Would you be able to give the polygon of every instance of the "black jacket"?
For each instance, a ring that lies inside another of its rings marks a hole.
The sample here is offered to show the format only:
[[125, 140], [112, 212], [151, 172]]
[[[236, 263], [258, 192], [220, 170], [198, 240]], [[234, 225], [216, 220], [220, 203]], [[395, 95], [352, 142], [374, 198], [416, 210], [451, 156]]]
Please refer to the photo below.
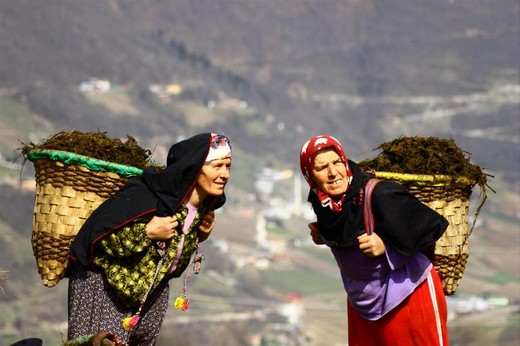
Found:
[[[190, 193], [194, 187], [210, 148], [211, 133], [203, 133], [174, 144], [169, 150], [166, 169], [157, 172], [152, 169], [146, 169], [141, 177], [131, 178], [123, 188], [100, 205], [91, 215], [80, 229], [71, 247], [71, 259], [84, 266], [90, 265], [94, 251], [95, 244], [101, 239], [115, 230], [120, 228], [141, 217], [149, 215], [168, 216], [173, 215], [178, 207]], [[222, 206], [225, 202], [225, 194], [220, 196], [208, 198], [209, 209], [214, 210]]]
[[[374, 188], [372, 198], [372, 207], [375, 223], [374, 232], [378, 234], [386, 244], [391, 246], [403, 255], [410, 256], [429, 247], [442, 236], [448, 226], [448, 222], [445, 218], [410, 194], [403, 186], [397, 183], [388, 181], [380, 181]], [[358, 246], [357, 237], [365, 232], [363, 217], [363, 201], [360, 191], [371, 177], [370, 175], [361, 171], [354, 162], [349, 161], [349, 166], [353, 174], [353, 180], [344, 202], [341, 212], [334, 212], [328, 207], [323, 207], [315, 193], [311, 190], [307, 199], [312, 205], [317, 217], [319, 231], [325, 243], [330, 247], [347, 247]]]

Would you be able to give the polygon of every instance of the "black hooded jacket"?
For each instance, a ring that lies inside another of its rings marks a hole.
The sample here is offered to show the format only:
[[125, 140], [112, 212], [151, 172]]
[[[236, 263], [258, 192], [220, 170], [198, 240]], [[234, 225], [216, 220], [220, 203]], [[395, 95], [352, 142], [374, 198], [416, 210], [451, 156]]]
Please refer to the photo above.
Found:
[[[374, 232], [380, 236], [385, 244], [391, 246], [405, 256], [410, 256], [429, 247], [442, 236], [448, 226], [448, 222], [445, 218], [410, 194], [403, 186], [397, 183], [388, 181], [380, 181], [374, 188], [372, 198], [372, 209], [375, 222]], [[316, 194], [311, 189], [307, 200], [312, 204], [314, 211], [317, 216], [318, 228], [325, 243], [330, 247], [346, 248], [358, 245], [357, 237], [365, 232], [363, 217], [363, 201], [360, 192], [371, 177], [370, 175], [361, 171], [355, 163], [349, 160], [349, 166], [353, 174], [352, 183], [343, 204], [341, 212], [336, 212], [327, 207], [322, 206]]]
[[[177, 143], [170, 148], [168, 155], [166, 169], [157, 172], [153, 169], [148, 169], [144, 171], [142, 176], [129, 179], [126, 185], [113, 196], [102, 203], [91, 215], [79, 230], [71, 248], [71, 260], [87, 267], [91, 264], [95, 244], [101, 239], [115, 230], [120, 228], [141, 217], [154, 215], [163, 216], [171, 216], [193, 189], [209, 151], [211, 139], [211, 133], [203, 133]], [[217, 197], [210, 197], [204, 202], [209, 204], [209, 210], [219, 209], [225, 202], [225, 194]]]

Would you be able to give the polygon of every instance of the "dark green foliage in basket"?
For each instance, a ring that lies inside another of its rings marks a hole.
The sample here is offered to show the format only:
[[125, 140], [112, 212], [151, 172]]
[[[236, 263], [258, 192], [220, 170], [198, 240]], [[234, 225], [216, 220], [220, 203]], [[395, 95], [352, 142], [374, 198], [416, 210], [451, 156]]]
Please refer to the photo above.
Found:
[[22, 153], [26, 158], [29, 151], [37, 149], [45, 149], [65, 151], [87, 156], [101, 160], [135, 167], [142, 169], [150, 166], [151, 151], [140, 147], [135, 139], [131, 136], [127, 136], [125, 141], [118, 139], [108, 137], [105, 132], [86, 132], [72, 131], [70, 132], [60, 132], [44, 140], [37, 144], [31, 143], [22, 147]]
[[366, 160], [359, 162], [360, 167], [367, 167], [379, 171], [426, 175], [447, 175], [455, 178], [460, 177], [464, 177], [475, 182], [482, 188], [486, 186], [488, 174], [485, 174], [480, 166], [472, 163], [469, 158], [469, 154], [458, 147], [454, 140], [450, 139], [442, 139], [434, 137], [420, 137], [416, 136], [408, 137], [404, 136], [384, 143], [373, 150], [382, 150], [375, 158]]

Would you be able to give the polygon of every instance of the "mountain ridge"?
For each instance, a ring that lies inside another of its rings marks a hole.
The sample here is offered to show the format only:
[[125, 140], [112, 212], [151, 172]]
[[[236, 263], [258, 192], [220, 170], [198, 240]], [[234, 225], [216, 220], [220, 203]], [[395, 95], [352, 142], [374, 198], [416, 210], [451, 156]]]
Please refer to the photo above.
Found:
[[[113, 137], [133, 136], [160, 159], [173, 140], [203, 131], [223, 132], [230, 137], [234, 147], [233, 179], [226, 191], [229, 200], [203, 253], [208, 256], [203, 275], [194, 280], [193, 310], [197, 326], [176, 323], [182, 318], [170, 307], [160, 343], [167, 345], [173, 336], [181, 344], [245, 344], [247, 332], [257, 332], [268, 324], [264, 321], [224, 323], [196, 320], [199, 293], [247, 299], [262, 297], [263, 304], [280, 304], [281, 293], [302, 290], [309, 310], [305, 323], [313, 342], [331, 344], [345, 341], [344, 295], [334, 262], [329, 253], [308, 245], [307, 221], [296, 218], [269, 232], [278, 241], [285, 238], [288, 244], [304, 244], [279, 254], [269, 271], [258, 270], [251, 262], [238, 270], [232, 263], [236, 258], [266, 255], [256, 247], [256, 213], [268, 202], [255, 199], [254, 177], [265, 167], [298, 171], [298, 152], [309, 136], [325, 133], [338, 137], [354, 162], [375, 155], [378, 144], [403, 135], [450, 137], [494, 178], [489, 179], [498, 193], [490, 195], [472, 238], [472, 251], [461, 292], [475, 294], [500, 292], [518, 301], [518, 240], [519, 144], [519, 4], [515, 1], [462, 0], [452, 1], [265, 0], [259, 1], [217, 0], [172, 1], [110, 0], [78, 1], [50, 0], [0, 0], [0, 119], [0, 145], [2, 181], [34, 180], [31, 164], [19, 168], [21, 143], [41, 141], [54, 133], [67, 130], [102, 131]], [[41, 286], [29, 244], [34, 190], [22, 190], [17, 183], [0, 185], [0, 260], [9, 270], [0, 325], [0, 341], [37, 334], [47, 340], [59, 340], [66, 327], [66, 281], [51, 291]], [[468, 345], [496, 341], [517, 325], [514, 313], [511, 322], [489, 332], [489, 328], [454, 329], [453, 339]], [[109, 91], [83, 91], [80, 85], [93, 79], [110, 82]], [[275, 191], [284, 197], [293, 194], [292, 180], [276, 184]], [[218, 317], [222, 304], [208, 299], [201, 308]], [[229, 242], [234, 248], [229, 254], [212, 247], [212, 240]], [[224, 305], [232, 311], [248, 311], [252, 306], [231, 304], [231, 299]], [[179, 282], [172, 282], [173, 290], [179, 288]], [[323, 293], [312, 290], [323, 285]]]
[[[204, 129], [189, 126], [187, 120], [196, 112], [176, 107], [162, 104], [150, 96], [148, 88], [153, 84], [179, 83], [183, 86], [199, 85], [186, 89], [180, 98], [204, 106], [221, 95], [246, 101], [254, 117], [231, 116], [226, 126], [215, 121], [215, 129], [227, 132], [245, 150], [256, 154], [276, 152], [277, 148], [289, 148], [288, 152], [279, 154], [284, 161], [292, 161], [307, 133], [333, 133], [355, 153], [364, 153], [395, 136], [414, 133], [413, 126], [404, 133], [399, 132], [400, 125], [387, 127], [395, 122], [407, 122], [406, 113], [428, 113], [428, 103], [401, 105], [386, 103], [334, 102], [335, 95], [350, 95], [358, 99], [423, 96], [432, 100], [434, 107], [445, 108], [434, 101], [438, 97], [489, 92], [493, 84], [518, 84], [518, 4], [510, 0], [494, 5], [487, 1], [425, 2], [402, 0], [390, 4], [378, 1], [265, 1], [238, 2], [230, 0], [206, 1], [103, 1], [77, 2], [20, 0], [0, 2], [1, 23], [0, 58], [10, 63], [0, 65], [0, 88], [15, 88], [14, 98], [22, 98], [35, 113], [68, 129], [77, 128], [88, 130], [105, 129], [118, 135], [164, 136], [169, 126], [176, 135]], [[468, 131], [482, 119], [495, 119], [499, 126], [518, 132], [517, 104], [501, 104], [491, 101], [473, 107], [449, 107], [443, 131], [426, 125], [420, 134], [451, 137], [451, 125], [464, 116]], [[116, 85], [128, 86], [127, 92], [144, 119], [114, 119], [110, 111], [88, 101], [75, 87], [90, 77], [106, 78]], [[457, 141], [485, 166], [512, 174], [518, 167], [511, 164], [519, 152], [516, 146], [492, 139], [494, 150], [483, 154], [471, 138], [457, 134]], [[506, 160], [495, 160], [496, 152], [511, 152]]]

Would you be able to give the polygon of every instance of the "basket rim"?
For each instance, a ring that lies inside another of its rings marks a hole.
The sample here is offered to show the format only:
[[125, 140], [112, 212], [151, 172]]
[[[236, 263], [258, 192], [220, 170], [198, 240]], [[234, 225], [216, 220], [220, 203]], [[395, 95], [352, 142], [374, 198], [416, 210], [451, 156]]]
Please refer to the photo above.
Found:
[[375, 174], [376, 178], [379, 178], [407, 182], [416, 182], [422, 184], [432, 184], [435, 186], [442, 186], [448, 183], [454, 183], [458, 185], [469, 186], [473, 186], [477, 183], [473, 180], [463, 176], [459, 177], [455, 177], [447, 175], [432, 175], [420, 174], [404, 173], [381, 171], [376, 171]]
[[106, 172], [115, 173], [125, 177], [139, 176], [143, 173], [142, 169], [132, 166], [125, 165], [98, 159], [91, 157], [67, 151], [50, 149], [34, 149], [27, 152], [27, 158], [33, 162], [37, 160], [46, 160], [61, 161], [65, 164], [82, 166], [92, 171]]

